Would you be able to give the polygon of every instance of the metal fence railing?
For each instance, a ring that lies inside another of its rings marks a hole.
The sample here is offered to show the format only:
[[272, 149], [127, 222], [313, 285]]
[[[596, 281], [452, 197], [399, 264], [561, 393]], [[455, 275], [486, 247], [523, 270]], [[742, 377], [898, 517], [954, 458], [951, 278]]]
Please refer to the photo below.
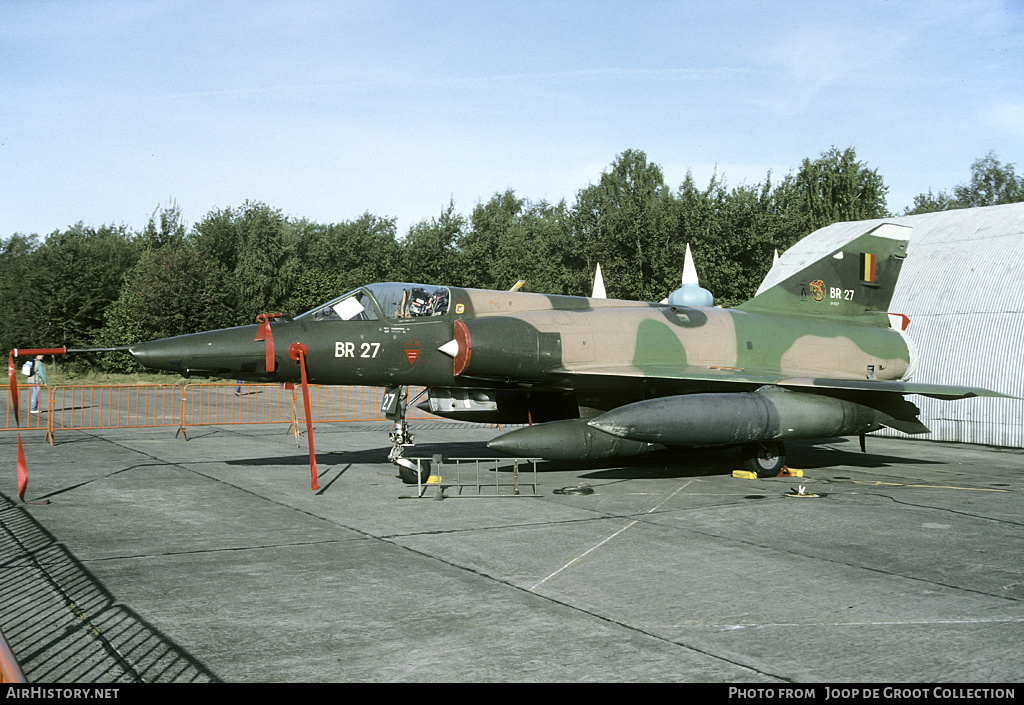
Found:
[[[60, 430], [79, 430], [172, 427], [182, 430], [189, 426], [242, 424], [305, 423], [301, 389], [295, 385], [233, 383], [229, 384], [144, 385], [95, 385], [39, 386], [38, 414], [29, 412], [32, 385], [18, 386], [20, 418], [15, 420], [8, 389], [0, 390], [0, 399], [5, 409], [4, 423], [0, 430], [46, 431], [49, 436]], [[380, 409], [384, 389], [375, 387], [310, 385], [310, 416], [313, 423], [329, 423], [386, 420]], [[413, 420], [440, 419], [411, 405], [406, 418]], [[410, 400], [423, 389], [410, 387]]]

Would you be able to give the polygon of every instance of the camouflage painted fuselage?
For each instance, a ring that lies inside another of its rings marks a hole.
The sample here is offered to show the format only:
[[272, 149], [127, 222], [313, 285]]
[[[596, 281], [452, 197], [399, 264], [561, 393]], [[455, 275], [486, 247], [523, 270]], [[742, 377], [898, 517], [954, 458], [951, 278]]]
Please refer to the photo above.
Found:
[[138, 344], [130, 350], [142, 365], [197, 375], [256, 381], [299, 381], [299, 371], [289, 346], [303, 344], [311, 383], [428, 387], [427, 409], [445, 417], [491, 423], [557, 423], [508, 435], [516, 442], [502, 449], [587, 458], [641, 452], [654, 444], [738, 443], [864, 433], [885, 424], [913, 434], [927, 431], [917, 419], [917, 408], [902, 397], [913, 392], [944, 398], [963, 398], [987, 391], [906, 382], [914, 366], [914, 350], [903, 330], [906, 318], [886, 314], [906, 250], [908, 229], [884, 224], [735, 309], [703, 308], [625, 301], [399, 283], [370, 284], [295, 318]]
[[[823, 316], [765, 314], [734, 309], [680, 307], [624, 301], [450, 288], [451, 306], [445, 315], [422, 318], [333, 321], [285, 320], [271, 322], [275, 357], [274, 369], [268, 373], [264, 364], [265, 342], [256, 340], [258, 325], [188, 335], [134, 346], [132, 351], [142, 364], [197, 375], [257, 381], [298, 381], [298, 366], [288, 358], [288, 344], [299, 341], [307, 345], [309, 381], [322, 384], [415, 385], [431, 387], [573, 388], [583, 390], [625, 386], [639, 390], [657, 387], [668, 390], [724, 384], [765, 385], [786, 377], [899, 380], [911, 365], [911, 351], [900, 331]], [[439, 350], [453, 339], [463, 345], [462, 359]]]

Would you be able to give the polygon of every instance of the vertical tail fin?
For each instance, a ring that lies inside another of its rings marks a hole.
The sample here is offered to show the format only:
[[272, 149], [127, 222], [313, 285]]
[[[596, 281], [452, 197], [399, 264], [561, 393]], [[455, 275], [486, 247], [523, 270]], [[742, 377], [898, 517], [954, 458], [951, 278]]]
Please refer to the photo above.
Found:
[[753, 312], [794, 313], [831, 316], [869, 317], [879, 325], [890, 325], [886, 315], [906, 252], [912, 228], [891, 223], [885, 223], [856, 238], [792, 276], [737, 307], [741, 310]]

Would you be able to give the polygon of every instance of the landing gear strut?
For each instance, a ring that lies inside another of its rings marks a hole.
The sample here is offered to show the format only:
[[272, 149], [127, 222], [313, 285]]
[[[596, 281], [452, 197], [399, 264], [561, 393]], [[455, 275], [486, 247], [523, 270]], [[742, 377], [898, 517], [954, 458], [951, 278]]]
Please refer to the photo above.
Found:
[[413, 446], [414, 436], [409, 430], [406, 414], [408, 402], [408, 386], [386, 388], [381, 409], [386, 417], [395, 422], [389, 434], [389, 440], [393, 443], [387, 459], [398, 467], [400, 479], [407, 484], [418, 484], [426, 482], [430, 473], [429, 467], [420, 467], [414, 462], [403, 457], [405, 448]]
[[776, 477], [781, 472], [785, 464], [786, 457], [784, 444], [779, 441], [766, 441], [745, 444], [742, 449], [743, 459], [743, 465], [746, 470], [756, 473], [759, 478]]

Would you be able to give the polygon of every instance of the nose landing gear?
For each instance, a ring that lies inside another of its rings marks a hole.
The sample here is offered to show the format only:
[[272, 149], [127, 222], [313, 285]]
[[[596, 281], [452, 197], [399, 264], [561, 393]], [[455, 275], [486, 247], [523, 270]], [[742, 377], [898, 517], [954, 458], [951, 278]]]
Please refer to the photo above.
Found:
[[414, 445], [414, 436], [409, 430], [406, 414], [408, 403], [408, 386], [386, 388], [381, 408], [386, 418], [393, 420], [394, 425], [389, 433], [389, 439], [393, 445], [388, 456], [389, 461], [398, 467], [400, 479], [407, 484], [420, 484], [426, 482], [430, 474], [429, 466], [425, 467], [403, 457], [405, 449]]

